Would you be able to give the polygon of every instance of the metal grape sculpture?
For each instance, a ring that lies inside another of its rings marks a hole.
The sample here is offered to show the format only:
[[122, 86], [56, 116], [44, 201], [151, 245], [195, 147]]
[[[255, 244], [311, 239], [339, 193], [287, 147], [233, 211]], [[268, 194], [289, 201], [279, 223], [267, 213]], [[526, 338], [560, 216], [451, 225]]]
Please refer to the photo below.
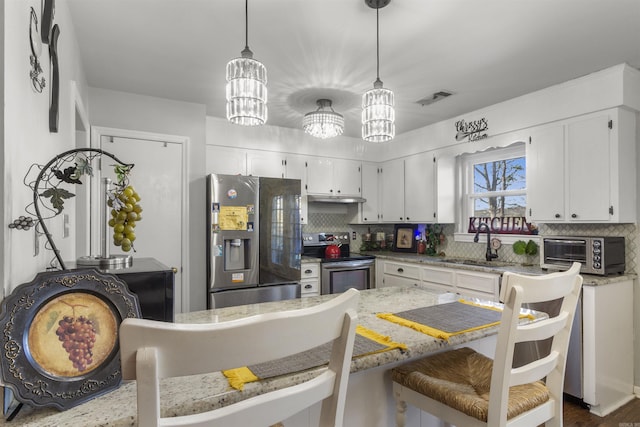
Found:
[[[76, 196], [60, 186], [64, 184], [82, 184], [82, 176], [93, 176], [92, 161], [105, 155], [117, 162], [114, 166], [118, 182], [108, 195], [112, 209], [112, 218], [114, 210], [117, 216], [121, 211], [127, 213], [127, 219], [123, 222], [123, 231], [126, 221], [133, 217], [133, 225], [130, 221], [126, 225], [135, 226], [135, 221], [139, 219], [140, 207], [137, 203], [139, 197], [129, 183], [129, 174], [134, 165], [123, 162], [112, 154], [101, 149], [89, 148], [77, 148], [60, 153], [43, 166], [35, 164], [30, 167], [24, 179], [24, 184], [31, 188], [33, 195], [33, 202], [25, 208], [26, 212], [37, 217], [37, 221], [22, 216], [11, 223], [8, 227], [26, 230], [35, 225], [37, 233], [38, 226], [46, 237], [49, 247], [53, 251], [61, 269], [66, 270], [65, 264], [43, 219], [54, 218], [63, 211], [65, 200]], [[131, 239], [124, 241], [124, 235], [119, 242], [123, 250], [128, 251], [134, 248]], [[28, 182], [28, 177], [34, 167], [41, 169], [34, 181]], [[51, 213], [47, 216], [43, 216], [41, 209], [41, 203], [43, 208]], [[127, 201], [136, 200], [136, 204], [132, 206]], [[114, 243], [118, 245], [116, 235], [114, 228]], [[129, 199], [122, 195], [129, 194]], [[113, 225], [109, 224], [113, 228], [116, 224], [114, 220]], [[134, 218], [130, 213], [136, 213]]]

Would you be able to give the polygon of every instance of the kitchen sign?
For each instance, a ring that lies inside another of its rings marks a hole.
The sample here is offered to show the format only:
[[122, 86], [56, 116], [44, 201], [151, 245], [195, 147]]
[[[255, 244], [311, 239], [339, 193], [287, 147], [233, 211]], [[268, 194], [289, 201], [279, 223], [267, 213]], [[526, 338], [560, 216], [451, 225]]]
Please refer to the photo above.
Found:
[[481, 118], [481, 119], [468, 122], [464, 120], [460, 120], [455, 123], [456, 132], [457, 132], [455, 137], [456, 141], [462, 141], [467, 139], [467, 142], [477, 141], [479, 140], [488, 138], [488, 134], [486, 132], [488, 129], [488, 122], [486, 118]]
[[470, 217], [469, 220], [468, 233], [475, 233], [478, 231], [478, 227], [483, 223], [487, 225], [492, 233], [507, 234], [524, 234], [522, 235], [534, 234], [535, 227], [532, 223], [527, 223], [525, 217]]

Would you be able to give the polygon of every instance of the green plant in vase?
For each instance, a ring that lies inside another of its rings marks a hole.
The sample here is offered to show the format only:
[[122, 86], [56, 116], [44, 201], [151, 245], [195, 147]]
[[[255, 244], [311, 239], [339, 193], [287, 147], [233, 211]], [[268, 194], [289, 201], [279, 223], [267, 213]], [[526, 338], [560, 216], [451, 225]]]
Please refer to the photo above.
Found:
[[428, 224], [425, 226], [424, 239], [426, 245], [425, 254], [427, 255], [434, 256], [438, 254], [437, 248], [444, 240], [444, 235], [441, 227], [437, 224]]
[[515, 254], [520, 255], [526, 255], [528, 260], [527, 264], [532, 264], [532, 257], [538, 253], [538, 246], [532, 239], [525, 243], [523, 240], [519, 240], [514, 242], [512, 247]]

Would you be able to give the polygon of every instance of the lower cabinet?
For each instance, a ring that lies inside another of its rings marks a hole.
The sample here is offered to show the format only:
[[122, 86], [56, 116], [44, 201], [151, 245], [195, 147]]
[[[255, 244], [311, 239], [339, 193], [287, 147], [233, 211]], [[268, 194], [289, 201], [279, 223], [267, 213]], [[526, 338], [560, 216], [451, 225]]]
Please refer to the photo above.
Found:
[[380, 260], [382, 273], [382, 286], [416, 286], [421, 285], [445, 292], [457, 293], [463, 296], [474, 297], [498, 302], [499, 296], [500, 274], [488, 273], [444, 267], [437, 267], [425, 266], [421, 263], [400, 262], [385, 260]]
[[320, 295], [320, 264], [316, 261], [303, 261], [301, 264], [301, 298]]
[[582, 306], [582, 341], [583, 401], [590, 405], [590, 411], [599, 416], [605, 416], [635, 398], [634, 389], [634, 333], [633, 328], [634, 306], [633, 302], [634, 288], [633, 279], [595, 286], [583, 285]]

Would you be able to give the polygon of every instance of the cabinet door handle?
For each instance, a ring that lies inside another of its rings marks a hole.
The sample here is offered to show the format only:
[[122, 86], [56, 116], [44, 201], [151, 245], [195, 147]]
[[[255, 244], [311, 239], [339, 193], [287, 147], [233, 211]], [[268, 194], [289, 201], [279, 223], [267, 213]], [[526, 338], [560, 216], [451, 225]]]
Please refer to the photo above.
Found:
[[306, 286], [305, 284], [305, 289], [311, 289], [312, 287], [312, 285], [308, 284]]
[[575, 213], [570, 216], [573, 218], [577, 218], [577, 213], [576, 215]]
[[307, 269], [306, 271], [305, 269], [305, 274], [311, 274], [312, 272], [312, 270], [311, 269]]
[[403, 268], [398, 268], [397, 271], [399, 273], [403, 273], [404, 272]]
[[406, 217], [406, 220], [410, 220], [410, 217]]
[[555, 218], [560, 218], [561, 216], [558, 212], [556, 215], [555, 213]]

